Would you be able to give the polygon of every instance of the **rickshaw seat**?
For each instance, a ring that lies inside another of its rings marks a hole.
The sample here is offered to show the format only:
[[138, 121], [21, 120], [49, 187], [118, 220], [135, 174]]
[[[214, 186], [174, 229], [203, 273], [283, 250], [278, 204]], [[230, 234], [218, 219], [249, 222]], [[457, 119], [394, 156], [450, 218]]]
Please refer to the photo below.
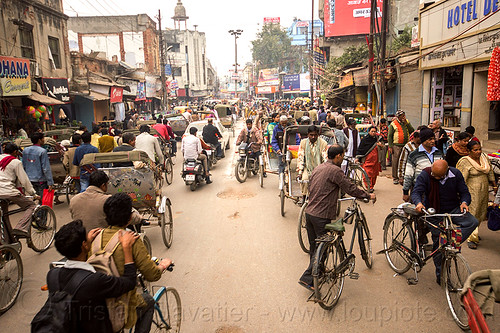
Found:
[[298, 158], [298, 155], [299, 145], [288, 145], [287, 147], [291, 154], [292, 159], [297, 158]]
[[343, 222], [343, 218], [341, 218], [336, 221], [325, 225], [325, 229], [327, 230], [339, 232], [344, 232], [345, 230], [344, 224]]

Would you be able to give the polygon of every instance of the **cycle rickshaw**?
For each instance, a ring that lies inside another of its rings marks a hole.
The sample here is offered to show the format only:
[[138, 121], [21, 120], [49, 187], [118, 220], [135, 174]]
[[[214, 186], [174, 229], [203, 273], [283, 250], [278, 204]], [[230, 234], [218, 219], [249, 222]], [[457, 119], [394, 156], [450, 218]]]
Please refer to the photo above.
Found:
[[[82, 166], [99, 163], [104, 164], [109, 164], [109, 166], [98, 168], [107, 174], [110, 180], [108, 186], [108, 193], [113, 194], [121, 192], [128, 194], [132, 199], [133, 207], [147, 220], [157, 220], [158, 224], [161, 228], [162, 239], [166, 247], [170, 248], [173, 238], [173, 219], [170, 199], [166, 196], [162, 194], [162, 173], [152, 162], [146, 153], [138, 150], [136, 151], [86, 154], [79, 165]], [[125, 163], [130, 162], [137, 164], [137, 169], [135, 166], [117, 167], [111, 165], [114, 163]]]

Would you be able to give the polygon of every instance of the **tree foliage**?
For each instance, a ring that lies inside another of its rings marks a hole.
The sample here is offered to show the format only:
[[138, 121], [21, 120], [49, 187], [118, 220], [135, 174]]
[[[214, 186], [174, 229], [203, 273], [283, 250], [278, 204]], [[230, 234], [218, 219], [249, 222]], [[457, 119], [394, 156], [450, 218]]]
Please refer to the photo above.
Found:
[[289, 72], [301, 72], [302, 67], [307, 64], [307, 55], [303, 54], [301, 47], [292, 45], [291, 42], [291, 38], [283, 28], [277, 24], [268, 24], [263, 26], [262, 30], [257, 34], [257, 38], [252, 43], [252, 56], [257, 65], [258, 70], [266, 68], [279, 68], [279, 71], [287, 70]]
[[368, 49], [367, 45], [363, 44], [358, 47], [354, 46], [347, 47], [342, 55], [338, 57], [334, 58], [329, 62], [328, 67], [334, 71], [338, 71], [347, 66], [351, 65], [368, 60]]
[[412, 33], [412, 28], [408, 26], [406, 26], [401, 34], [395, 38], [391, 46], [391, 51], [397, 54], [400, 50], [404, 49], [408, 49], [411, 47]]

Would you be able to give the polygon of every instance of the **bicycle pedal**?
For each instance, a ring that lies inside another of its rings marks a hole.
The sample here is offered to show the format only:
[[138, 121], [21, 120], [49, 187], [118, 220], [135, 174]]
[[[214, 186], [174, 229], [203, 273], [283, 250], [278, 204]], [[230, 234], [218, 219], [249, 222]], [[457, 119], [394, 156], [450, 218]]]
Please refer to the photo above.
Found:
[[359, 273], [352, 272], [349, 274], [349, 278], [352, 279], [356, 280], [359, 279]]
[[416, 285], [418, 282], [419, 281], [415, 278], [407, 278], [407, 283], [410, 285]]

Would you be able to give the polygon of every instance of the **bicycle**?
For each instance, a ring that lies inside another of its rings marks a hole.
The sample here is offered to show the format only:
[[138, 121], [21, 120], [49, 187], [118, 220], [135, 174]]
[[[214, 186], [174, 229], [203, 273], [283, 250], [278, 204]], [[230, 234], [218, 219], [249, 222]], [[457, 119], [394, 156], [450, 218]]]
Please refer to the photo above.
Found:
[[[37, 204], [31, 216], [27, 239], [27, 245], [35, 251], [41, 253], [47, 250], [51, 245], [54, 239], [56, 230], [56, 217], [54, 211], [48, 206]], [[25, 212], [23, 208], [15, 209], [11, 211], [8, 211], [9, 201], [5, 199], [0, 199], [0, 244], [8, 244], [17, 248], [19, 253], [21, 252], [21, 244], [18, 237], [12, 234], [12, 228], [8, 217], [17, 213]], [[33, 197], [27, 196], [28, 199]]]
[[[448, 305], [454, 319], [458, 326], [464, 330], [468, 328], [468, 319], [467, 314], [460, 302], [460, 295], [464, 283], [472, 271], [460, 252], [460, 245], [456, 240], [457, 232], [452, 223], [452, 217], [464, 216], [466, 212], [459, 214], [436, 214], [434, 209], [423, 210], [424, 215], [416, 211], [414, 207], [404, 206], [401, 210], [397, 208], [391, 208], [392, 212], [386, 219], [384, 226], [384, 249], [376, 254], [385, 254], [390, 267], [399, 275], [403, 274], [413, 267], [415, 274], [415, 278], [407, 278], [408, 285], [414, 285], [418, 283], [418, 274], [427, 263], [438, 254], [442, 254], [441, 279], [441, 286], [445, 287], [445, 293]], [[419, 243], [418, 234], [415, 230], [419, 219], [427, 225], [440, 231], [440, 246], [429, 254], [426, 253], [426, 246]], [[427, 218], [444, 218], [442, 222], [437, 225], [428, 221]]]
[[20, 292], [23, 280], [23, 267], [22, 260], [17, 249], [10, 245], [0, 245], [0, 314], [4, 313], [13, 306]]
[[[353, 253], [354, 242], [357, 234], [361, 255], [367, 267], [371, 269], [373, 265], [373, 259], [371, 243], [371, 236], [365, 216], [355, 198], [351, 198], [339, 199], [339, 201], [346, 201], [351, 200], [352, 204], [346, 210], [344, 216], [336, 221], [325, 226], [327, 233], [315, 241], [318, 245], [314, 257], [312, 271], [314, 292], [310, 298], [324, 309], [329, 310], [333, 308], [337, 303], [341, 295], [343, 289], [345, 275], [352, 279], [359, 279], [359, 274], [354, 272], [355, 266], [355, 256]], [[351, 240], [349, 250], [346, 250], [343, 238], [345, 230], [344, 223], [351, 224], [354, 222], [354, 226]], [[368, 203], [368, 198], [363, 201]]]
[[65, 180], [63, 184], [65, 188], [65, 193], [68, 206], [72, 197], [80, 193], [80, 178], [78, 177], [72, 177], [68, 175]]
[[[357, 186], [361, 188], [367, 192], [370, 190], [370, 181], [369, 177], [367, 173], [357, 161], [354, 157], [345, 156], [344, 161], [346, 162], [345, 169], [345, 175]], [[344, 170], [344, 164], [343, 167]]]

